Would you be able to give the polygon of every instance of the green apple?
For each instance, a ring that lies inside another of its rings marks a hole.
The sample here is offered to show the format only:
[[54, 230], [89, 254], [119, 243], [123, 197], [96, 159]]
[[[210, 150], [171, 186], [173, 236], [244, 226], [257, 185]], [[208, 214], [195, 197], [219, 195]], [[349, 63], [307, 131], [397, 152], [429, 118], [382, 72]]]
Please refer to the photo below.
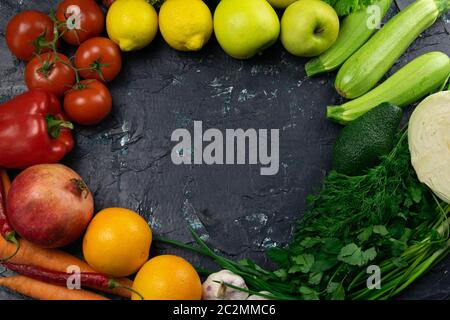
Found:
[[318, 56], [332, 46], [338, 37], [339, 29], [339, 19], [334, 9], [326, 3], [320, 0], [299, 0], [290, 5], [285, 11], [281, 20], [281, 40], [283, 45], [287, 51], [294, 55], [302, 57], [309, 57]]
[[284, 9], [288, 7], [291, 4], [298, 0], [266, 0], [275, 8], [280, 9]]
[[235, 58], [240, 59], [247, 59], [252, 57], [274, 44], [278, 39], [280, 32], [280, 24], [279, 19], [275, 11], [269, 3], [265, 0], [222, 0], [218, 5], [214, 14], [214, 28], [216, 37], [219, 43], [226, 53]]

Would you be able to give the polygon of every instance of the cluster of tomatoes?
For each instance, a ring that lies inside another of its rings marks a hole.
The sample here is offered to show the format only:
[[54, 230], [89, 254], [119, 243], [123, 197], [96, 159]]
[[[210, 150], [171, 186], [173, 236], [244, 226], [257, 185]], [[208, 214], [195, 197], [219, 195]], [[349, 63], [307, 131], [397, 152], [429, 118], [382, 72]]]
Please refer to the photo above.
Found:
[[[63, 0], [58, 6], [56, 12], [49, 15], [33, 10], [24, 11], [13, 17], [6, 27], [6, 41], [11, 52], [18, 58], [27, 62], [25, 70], [25, 82], [29, 89], [41, 89], [54, 94], [59, 98], [63, 99], [63, 108], [72, 121], [81, 125], [92, 125], [98, 123], [110, 113], [112, 106], [111, 94], [105, 84], [115, 78], [121, 70], [122, 60], [120, 49], [117, 44], [109, 39], [101, 36], [104, 30], [105, 16], [102, 10], [94, 0]], [[78, 47], [72, 60], [58, 51], [60, 40]]]

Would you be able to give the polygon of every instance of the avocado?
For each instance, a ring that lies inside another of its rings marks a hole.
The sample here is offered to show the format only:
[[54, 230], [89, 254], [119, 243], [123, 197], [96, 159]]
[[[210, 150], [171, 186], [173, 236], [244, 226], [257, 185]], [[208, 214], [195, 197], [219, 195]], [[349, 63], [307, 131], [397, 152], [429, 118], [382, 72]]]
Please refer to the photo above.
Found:
[[333, 152], [333, 169], [340, 173], [351, 176], [361, 175], [368, 169], [373, 167], [379, 163], [382, 156], [386, 155], [393, 149], [395, 137], [402, 118], [402, 109], [389, 103], [382, 103], [357, 119], [352, 122], [341, 131], [336, 140]]

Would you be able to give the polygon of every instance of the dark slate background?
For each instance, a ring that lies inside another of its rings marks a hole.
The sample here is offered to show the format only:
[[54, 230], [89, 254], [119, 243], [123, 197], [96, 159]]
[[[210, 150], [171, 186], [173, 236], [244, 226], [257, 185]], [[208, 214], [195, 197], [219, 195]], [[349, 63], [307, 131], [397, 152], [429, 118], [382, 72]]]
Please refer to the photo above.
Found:
[[[333, 87], [334, 73], [309, 80], [304, 71], [305, 60], [289, 55], [279, 43], [262, 55], [247, 61], [234, 60], [225, 54], [213, 38], [200, 53], [181, 53], [170, 49], [159, 36], [150, 46], [138, 52], [124, 54], [123, 72], [110, 86], [114, 101], [113, 113], [100, 126], [76, 129], [77, 147], [65, 161], [85, 179], [95, 196], [96, 209], [115, 206], [126, 207], [137, 211], [147, 219], [156, 234], [184, 241], [191, 241], [186, 224], [191, 224], [209, 244], [236, 259], [248, 257], [267, 267], [271, 266], [265, 257], [264, 250], [269, 247], [286, 245], [292, 236], [296, 220], [300, 218], [306, 195], [318, 187], [330, 166], [332, 144], [340, 128], [325, 118], [325, 106], [342, 102]], [[170, 153], [174, 144], [170, 142], [171, 133], [178, 128], [187, 128], [192, 131], [194, 120], [203, 120], [204, 130], [211, 127], [223, 130], [230, 128], [280, 129], [280, 170], [277, 176], [259, 176], [259, 165], [208, 166], [204, 165], [176, 166], [171, 163]], [[25, 9], [37, 9], [48, 12], [57, 5], [58, 1], [0, 0], [0, 101], [5, 101], [26, 90], [23, 79], [24, 64], [13, 58], [6, 46], [4, 35], [6, 24], [13, 15]], [[450, 295], [450, 259], [446, 259], [408, 290], [402, 297], [408, 299], [447, 299]], [[450, 22], [441, 19], [414, 43], [390, 72], [395, 70], [425, 52], [440, 50], [450, 54]], [[168, 252], [183, 255], [195, 265], [214, 268], [210, 261], [173, 248], [164, 248], [154, 245], [152, 255]], [[0, 288], [0, 299], [16, 299], [24, 297]], [[411, 1], [397, 0], [397, 5], [392, 6], [390, 16]], [[67, 249], [79, 253], [79, 243]], [[63, 46], [63, 52], [70, 53], [72, 49]]]

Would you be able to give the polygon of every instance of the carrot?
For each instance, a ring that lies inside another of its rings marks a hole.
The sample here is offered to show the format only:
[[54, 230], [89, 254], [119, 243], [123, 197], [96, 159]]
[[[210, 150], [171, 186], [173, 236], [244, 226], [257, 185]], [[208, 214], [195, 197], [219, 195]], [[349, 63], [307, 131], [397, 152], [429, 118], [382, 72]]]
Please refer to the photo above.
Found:
[[46, 283], [23, 276], [13, 276], [9, 277], [0, 278], [0, 285], [8, 288], [14, 291], [32, 298], [42, 300], [110, 300], [105, 297], [85, 290], [69, 289], [68, 288]]
[[[65, 272], [59, 272], [34, 266], [17, 264], [14, 264], [6, 262], [1, 264], [10, 270], [27, 277], [48, 283], [55, 284], [61, 286], [67, 286], [68, 281], [70, 281], [73, 276], [73, 274]], [[112, 289], [122, 287], [116, 280], [100, 273], [89, 273], [82, 272], [78, 273], [80, 286], [104, 289]], [[136, 294], [143, 300], [145, 299], [140, 293], [130, 288], [125, 288]]]
[[[20, 249], [14, 257], [7, 261], [11, 263], [30, 265], [47, 269], [60, 272], [67, 272], [67, 268], [70, 266], [78, 266], [81, 272], [95, 273], [96, 271], [90, 267], [87, 263], [63, 251], [55, 249], [44, 249], [24, 239], [20, 239]], [[0, 259], [13, 255], [17, 246], [9, 242], [0, 236]], [[110, 293], [127, 298], [131, 298], [131, 294], [130, 291], [124, 288], [107, 289], [94, 287], [94, 289], [98, 289], [102, 291]], [[132, 287], [133, 282], [126, 278], [117, 279], [117, 282], [124, 287]], [[2, 173], [2, 181], [4, 176]]]
[[[44, 249], [24, 239], [20, 239], [20, 249], [16, 255], [7, 262], [30, 265], [60, 272], [67, 272], [67, 268], [70, 266], [75, 266], [79, 267], [81, 272], [86, 272], [95, 273], [96, 271], [90, 267], [87, 263], [63, 251], [55, 249]], [[0, 237], [0, 257], [10, 256], [15, 251], [15, 245]], [[129, 290], [122, 288], [108, 289], [95, 287], [95, 289], [118, 295], [123, 297], [130, 298], [131, 294]], [[132, 287], [132, 281], [126, 278], [116, 279], [119, 284], [125, 287]]]

